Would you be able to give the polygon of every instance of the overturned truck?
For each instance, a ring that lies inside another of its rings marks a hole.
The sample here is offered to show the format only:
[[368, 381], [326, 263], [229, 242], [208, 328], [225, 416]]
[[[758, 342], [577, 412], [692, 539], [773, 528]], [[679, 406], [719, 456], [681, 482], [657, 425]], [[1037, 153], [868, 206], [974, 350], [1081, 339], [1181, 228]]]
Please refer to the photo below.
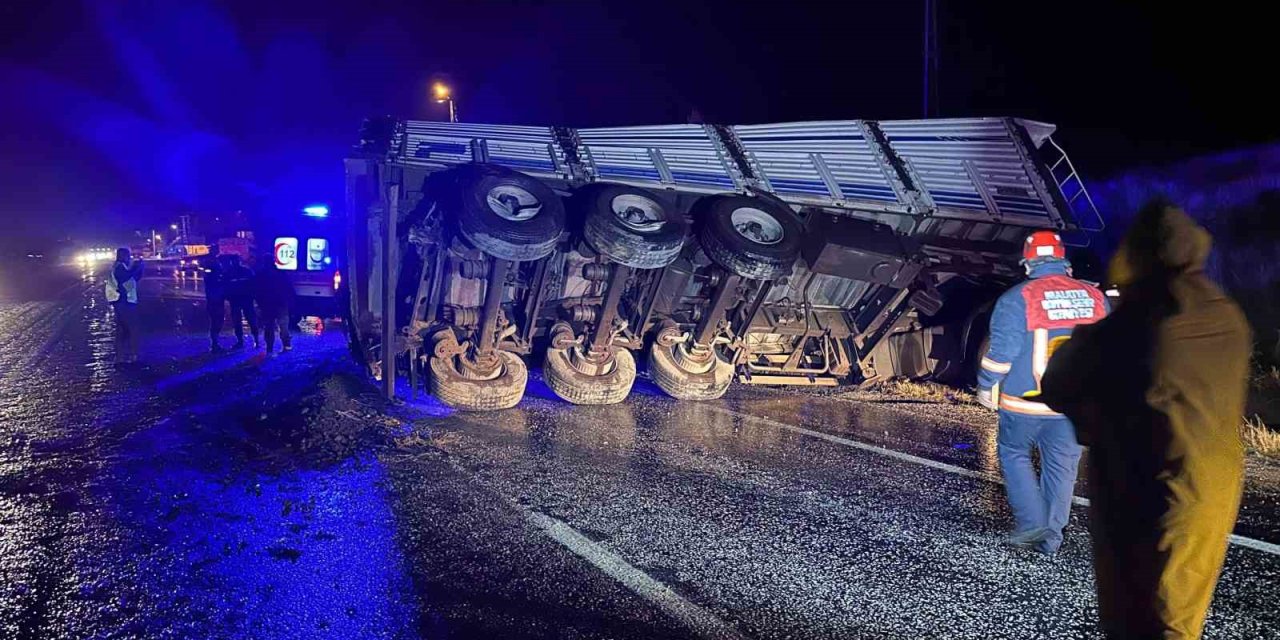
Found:
[[584, 129], [374, 119], [366, 122], [359, 145], [346, 165], [348, 323], [354, 355], [394, 394], [398, 379], [415, 393], [423, 385], [444, 404], [467, 410], [501, 410], [521, 401], [528, 378], [528, 361], [540, 362], [545, 385], [566, 401], [579, 404], [614, 404], [628, 396], [642, 361], [655, 385], [676, 399], [718, 399], [733, 384], [836, 386], [902, 376], [964, 382], [980, 351], [991, 303], [998, 291], [1018, 277], [1020, 244], [1030, 229], [1050, 228], [1074, 238], [1100, 228], [1101, 220], [1071, 162], [1051, 137], [1052, 125], [1010, 118], [909, 121], [836, 121], [735, 126], [679, 125]]

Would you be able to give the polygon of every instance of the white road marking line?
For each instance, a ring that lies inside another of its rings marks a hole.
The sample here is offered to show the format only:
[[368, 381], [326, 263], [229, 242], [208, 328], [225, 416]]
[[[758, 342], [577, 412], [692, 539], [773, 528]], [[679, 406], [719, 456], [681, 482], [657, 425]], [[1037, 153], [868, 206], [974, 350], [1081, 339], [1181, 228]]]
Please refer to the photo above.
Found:
[[[1229, 535], [1229, 541], [1233, 544], [1253, 549], [1274, 555], [1280, 555], [1280, 545], [1265, 541], [1234, 534]], [[1081, 496], [1073, 496], [1073, 504], [1086, 507], [1090, 505], [1089, 499]]]
[[[1003, 485], [1003, 478], [992, 474], [980, 472], [914, 455], [782, 422], [772, 419], [739, 412], [721, 406], [707, 405], [711, 409], [722, 414], [732, 416], [805, 435], [830, 442], [862, 450], [903, 461], [921, 465], [958, 475], [992, 482]], [[1275, 555], [1280, 556], [1280, 545], [1239, 535], [1233, 534], [1229, 537], [1230, 543]], [[1080, 496], [1073, 496], [1073, 504], [1086, 507], [1090, 504], [1088, 499]]]
[[637, 595], [694, 631], [699, 637], [734, 639], [745, 637], [726, 622], [707, 610], [687, 600], [668, 587], [627, 562], [622, 558], [582, 535], [565, 523], [544, 514], [530, 510], [520, 505], [515, 505], [530, 521], [557, 542], [626, 587]]
[[[559, 544], [586, 561], [649, 603], [681, 623], [702, 638], [735, 640], [748, 638], [726, 621], [681, 596], [671, 588], [630, 564], [626, 560], [578, 532], [566, 523], [502, 496], [508, 505]], [[451, 457], [449, 463], [457, 470], [474, 478], [473, 474]], [[461, 424], [476, 424], [492, 426], [482, 421], [460, 419]], [[497, 493], [491, 486], [486, 489]]]

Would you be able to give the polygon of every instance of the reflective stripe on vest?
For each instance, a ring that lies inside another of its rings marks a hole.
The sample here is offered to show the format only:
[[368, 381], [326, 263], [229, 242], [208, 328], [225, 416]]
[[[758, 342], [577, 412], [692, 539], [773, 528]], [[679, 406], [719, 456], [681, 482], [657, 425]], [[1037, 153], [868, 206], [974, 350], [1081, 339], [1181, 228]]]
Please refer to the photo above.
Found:
[[1006, 374], [1010, 372], [1012, 368], [1012, 363], [1001, 363], [984, 356], [981, 361], [981, 367], [986, 370], [998, 374]]
[[1027, 400], [1005, 394], [1000, 394], [999, 409], [1006, 410], [1015, 413], [1029, 415], [1055, 417], [1063, 415], [1052, 410], [1046, 405], [1042, 403]]
[[[120, 301], [119, 284], [115, 276], [114, 267], [109, 272], [106, 280], [105, 291], [106, 300], [110, 303]], [[135, 304], [138, 302], [137, 289], [137, 284], [135, 279], [131, 279], [125, 282], [124, 287], [126, 295], [126, 301], [131, 304]]]

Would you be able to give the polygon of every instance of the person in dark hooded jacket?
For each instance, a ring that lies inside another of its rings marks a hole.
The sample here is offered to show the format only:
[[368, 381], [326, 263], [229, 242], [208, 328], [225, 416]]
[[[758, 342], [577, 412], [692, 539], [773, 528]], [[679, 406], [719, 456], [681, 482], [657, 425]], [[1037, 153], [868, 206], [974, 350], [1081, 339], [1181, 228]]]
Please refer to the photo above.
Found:
[[260, 322], [264, 333], [264, 344], [268, 354], [273, 354], [275, 339], [278, 330], [283, 351], [290, 351], [292, 347], [289, 329], [293, 300], [295, 294], [293, 286], [286, 272], [279, 269], [274, 263], [274, 254], [265, 254], [260, 260], [260, 265], [255, 274], [254, 285], [254, 296], [257, 302]]
[[1252, 344], [1249, 327], [1239, 307], [1202, 273], [1212, 243], [1209, 234], [1179, 209], [1159, 202], [1147, 206], [1139, 215], [1112, 262], [1109, 277], [1120, 293], [1120, 302], [1111, 315], [1096, 324], [1079, 327], [1055, 350], [1042, 379], [1042, 401], [1072, 418], [1080, 441], [1090, 447], [1091, 517], [1100, 614], [1103, 628], [1113, 638], [1200, 638], [1237, 515], [1243, 483], [1243, 451], [1238, 432], [1247, 390], [1247, 373]]

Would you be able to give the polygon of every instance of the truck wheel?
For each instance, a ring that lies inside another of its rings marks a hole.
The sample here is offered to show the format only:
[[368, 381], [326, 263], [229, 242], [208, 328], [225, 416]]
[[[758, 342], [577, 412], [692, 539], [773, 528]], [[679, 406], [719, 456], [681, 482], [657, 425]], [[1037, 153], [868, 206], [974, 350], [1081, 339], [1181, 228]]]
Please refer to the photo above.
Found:
[[978, 378], [981, 374], [982, 366], [982, 361], [990, 347], [990, 335], [986, 334], [978, 344], [977, 352], [970, 359], [967, 368], [971, 375], [971, 380], [966, 380], [966, 382], [972, 381], [975, 385]]
[[570, 360], [569, 349], [552, 349], [547, 350], [544, 371], [545, 380], [549, 388], [564, 400], [577, 405], [604, 405], [620, 403], [629, 395], [636, 376], [636, 364], [632, 352], [621, 348], [615, 353], [612, 371], [602, 375], [588, 375], [578, 370]]
[[564, 206], [559, 197], [546, 185], [530, 176], [495, 165], [475, 164], [457, 168], [453, 218], [461, 235], [474, 246], [490, 256], [510, 261], [533, 261], [547, 256], [553, 251], [565, 224]]
[[715, 199], [704, 214], [699, 239], [704, 250], [713, 261], [732, 272], [746, 278], [771, 279], [788, 273], [799, 255], [803, 225], [791, 210], [763, 199], [744, 196], [730, 196]]
[[714, 362], [708, 371], [700, 373], [691, 372], [681, 366], [674, 353], [681, 345], [670, 347], [654, 344], [650, 350], [648, 363], [651, 379], [667, 394], [678, 399], [687, 400], [713, 400], [722, 397], [731, 383], [734, 371], [733, 365], [713, 355]]
[[584, 236], [587, 242], [600, 253], [625, 266], [640, 269], [649, 269], [665, 267], [677, 258], [684, 244], [688, 225], [678, 213], [662, 205], [654, 195], [642, 189], [621, 185], [603, 185], [590, 197], [584, 225]]
[[433, 355], [430, 359], [430, 390], [432, 395], [448, 406], [465, 411], [491, 411], [514, 407], [523, 397], [528, 376], [527, 367], [520, 357], [510, 352], [498, 352], [502, 362], [499, 375], [493, 379], [481, 380], [464, 377], [457, 369], [452, 358], [440, 358]]

